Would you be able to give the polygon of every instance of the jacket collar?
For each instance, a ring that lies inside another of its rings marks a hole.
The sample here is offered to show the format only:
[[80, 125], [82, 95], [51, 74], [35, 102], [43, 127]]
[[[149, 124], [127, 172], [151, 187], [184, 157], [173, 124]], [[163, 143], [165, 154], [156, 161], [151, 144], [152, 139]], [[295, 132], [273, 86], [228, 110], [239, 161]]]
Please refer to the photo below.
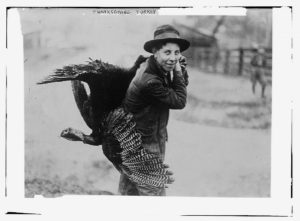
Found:
[[170, 85], [171, 83], [171, 77], [170, 72], [167, 72], [163, 70], [157, 62], [153, 55], [151, 55], [148, 60], [148, 64], [145, 70], [145, 72], [150, 73], [150, 74], [155, 75], [161, 78], [166, 84], [166, 85]]
[[165, 72], [160, 66], [155, 59], [153, 55], [152, 54], [149, 58], [147, 67], [145, 71], [152, 74], [157, 75], [160, 77], [164, 78], [168, 73], [169, 72]]

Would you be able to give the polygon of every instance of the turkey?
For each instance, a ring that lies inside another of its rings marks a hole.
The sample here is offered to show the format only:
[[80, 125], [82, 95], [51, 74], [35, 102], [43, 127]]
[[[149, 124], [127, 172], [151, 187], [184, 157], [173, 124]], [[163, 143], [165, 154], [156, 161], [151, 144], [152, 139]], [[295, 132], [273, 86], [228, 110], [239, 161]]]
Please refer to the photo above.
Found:
[[[135, 126], [135, 122], [131, 113], [126, 112], [122, 106], [122, 101], [125, 97], [126, 91], [129, 85], [141, 63], [145, 62], [147, 57], [139, 56], [132, 67], [128, 69], [123, 68], [98, 60], [90, 59], [86, 64], [72, 65], [67, 65], [60, 69], [56, 69], [53, 74], [40, 81], [36, 84], [43, 84], [66, 81], [71, 81], [73, 94], [78, 108], [85, 122], [92, 131], [91, 135], [86, 135], [81, 131], [71, 128], [67, 128], [61, 132], [61, 136], [66, 139], [74, 141], [80, 141], [92, 145], [102, 145], [102, 149], [104, 154], [113, 164], [118, 171], [124, 174], [133, 182], [139, 186], [151, 189], [161, 188], [174, 181], [171, 175], [173, 173], [167, 170], [168, 166], [163, 163], [159, 155], [147, 152], [142, 145], [141, 135]], [[89, 87], [90, 91], [89, 96], [82, 82], [85, 82]]]

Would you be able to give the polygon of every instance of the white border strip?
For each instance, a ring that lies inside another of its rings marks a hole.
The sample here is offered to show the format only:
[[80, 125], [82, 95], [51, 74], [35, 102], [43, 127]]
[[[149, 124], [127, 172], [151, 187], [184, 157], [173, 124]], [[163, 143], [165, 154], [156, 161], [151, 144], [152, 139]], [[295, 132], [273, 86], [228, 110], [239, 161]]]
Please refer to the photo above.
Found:
[[21, 29], [20, 18], [17, 9], [12, 9], [8, 11], [8, 39], [7, 43], [8, 47], [8, 54], [7, 69], [8, 73], [7, 82], [7, 123], [8, 121], [7, 130], [7, 167], [8, 171], [7, 180], [7, 193], [9, 197], [16, 198], [24, 197], [24, 81], [23, 48], [23, 43]]
[[[0, 19], [0, 74], [0, 188], [1, 186], [0, 193], [0, 197], [5, 195], [5, 164], [6, 160], [5, 157], [6, 153], [5, 149], [6, 143], [6, 124], [5, 120], [6, 110], [6, 59], [6, 34], [5, 36], [6, 30], [6, 19]], [[5, 18], [5, 12], [4, 7], [0, 7], [0, 18]], [[1, 183], [2, 185], [3, 183], [3, 189], [2, 187]]]
[[290, 174], [291, 162], [291, 95], [290, 87], [293, 73], [291, 62], [291, 10], [288, 8], [283, 8], [281, 9], [274, 9], [273, 20], [273, 77], [272, 84], [273, 90], [272, 95], [273, 99], [272, 110], [272, 136], [271, 172], [271, 197], [278, 199], [283, 199], [290, 195], [290, 190], [291, 178]]
[[202, 8], [198, 7], [195, 7], [191, 8], [163, 8], [159, 9], [159, 15], [222, 15], [241, 16], [245, 16], [246, 14], [246, 8], [239, 7], [235, 8], [233, 8], [227, 7], [229, 8], [223, 7], [208, 7]]
[[77, 0], [76, 2], [73, 0], [47, 0], [42, 2], [39, 0], [27, 0], [24, 4], [24, 0], [11, 0], [5, 4], [10, 7], [12, 6], [20, 7], [24, 6], [29, 7], [89, 7], [93, 6], [94, 7], [187, 7], [191, 6], [196, 7], [210, 7], [214, 6], [219, 7], [219, 6], [230, 7], [244, 7], [248, 6], [253, 7], [267, 6], [265, 7], [274, 6], [290, 6], [295, 5], [296, 0], [265, 0], [261, 1], [255, 0], [248, 1], [238, 0], [200, 0], [202, 1], [194, 0], [187, 0], [183, 1], [173, 0], [168, 0], [162, 1], [156, 0], [148, 1], [150, 0], [130, 1], [126, 1], [112, 0], [108, 1], [88, 0]]

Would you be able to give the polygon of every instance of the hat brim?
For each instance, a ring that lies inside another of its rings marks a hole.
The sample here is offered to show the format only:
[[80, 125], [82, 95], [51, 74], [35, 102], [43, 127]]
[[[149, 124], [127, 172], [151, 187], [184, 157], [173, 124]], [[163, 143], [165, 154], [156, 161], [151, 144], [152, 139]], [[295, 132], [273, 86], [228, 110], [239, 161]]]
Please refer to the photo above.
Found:
[[144, 45], [144, 50], [150, 53], [152, 53], [153, 47], [154, 47], [158, 44], [162, 43], [166, 43], [170, 42], [171, 43], [175, 43], [179, 45], [180, 49], [181, 53], [182, 52], [188, 49], [190, 45], [190, 42], [184, 39], [180, 38], [167, 38], [163, 39], [158, 39], [147, 41]]

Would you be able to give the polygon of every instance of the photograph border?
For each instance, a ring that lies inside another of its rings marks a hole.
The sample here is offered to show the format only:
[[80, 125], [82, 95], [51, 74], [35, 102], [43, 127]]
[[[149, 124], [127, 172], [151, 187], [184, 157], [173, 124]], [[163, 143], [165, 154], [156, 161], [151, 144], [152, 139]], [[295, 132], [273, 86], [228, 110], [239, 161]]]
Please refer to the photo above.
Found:
[[[80, 196], [75, 199], [70, 196], [49, 200], [41, 198], [27, 199], [24, 198], [24, 125], [18, 129], [14, 126], [23, 121], [24, 123], [24, 113], [20, 113], [24, 108], [24, 97], [22, 93], [24, 91], [23, 62], [19, 47], [22, 43], [14, 34], [20, 34], [20, 30], [11, 30], [13, 35], [9, 35], [11, 24], [15, 25], [14, 21], [10, 21], [10, 17], [8, 14], [8, 9], [26, 7], [20, 4], [15, 6], [4, 6], [6, 9], [6, 31], [4, 56], [7, 60], [3, 66], [1, 64], [1, 70], [8, 70], [5, 77], [1, 76], [1, 80], [5, 79], [5, 92], [4, 102], [6, 119], [4, 120], [5, 124], [5, 131], [4, 140], [5, 150], [1, 149], [2, 162], [4, 156], [4, 169], [1, 164], [1, 179], [5, 185], [5, 191], [1, 186], [1, 192], [4, 192], [4, 197], [1, 196], [1, 205], [6, 205], [3, 211], [6, 214], [18, 213], [25, 214], [29, 213], [34, 214], [48, 215], [52, 216], [58, 211], [65, 213], [70, 215], [71, 208], [61, 211], [60, 206], [70, 201], [81, 201], [85, 202], [89, 201], [99, 205], [106, 206], [116, 203], [110, 201], [118, 201], [124, 205], [128, 199], [135, 205], [146, 204], [157, 204], [157, 208], [154, 209], [154, 213], [158, 212], [165, 215], [174, 214], [181, 216], [228, 217], [294, 217], [293, 207], [294, 189], [293, 183], [294, 173], [293, 124], [294, 114], [292, 105], [290, 100], [285, 97], [293, 98], [290, 90], [283, 92], [276, 88], [281, 88], [280, 84], [286, 83], [287, 89], [289, 84], [293, 85], [293, 70], [286, 74], [290, 76], [289, 81], [279, 76], [281, 72], [288, 72], [284, 69], [286, 64], [292, 65], [289, 55], [292, 49], [289, 40], [292, 36], [290, 7], [282, 8], [278, 6], [260, 6], [263, 7], [270, 7], [276, 9], [280, 15], [280, 18], [273, 16], [273, 48], [274, 58], [273, 62], [274, 66], [273, 72], [274, 80], [272, 84], [273, 88], [272, 125], [272, 162], [271, 195], [270, 199], [256, 199], [206, 198], [202, 199], [186, 197], [166, 197], [166, 199], [145, 198], [137, 199], [128, 196], [125, 202], [123, 197], [115, 196], [111, 197], [107, 196], [95, 197], [97, 196]], [[237, 208], [227, 208], [231, 205], [243, 205], [243, 199], [246, 203], [246, 207], [253, 204], [257, 207], [255, 211], [245, 208], [238, 209], [237, 214], [231, 214]], [[281, 148], [288, 145], [291, 150], [285, 150], [282, 154], [274, 156], [274, 146]], [[175, 213], [173, 209], [168, 208], [163, 211], [158, 207], [164, 207], [165, 203], [178, 209]], [[179, 209], [177, 204], [190, 205], [186, 212]], [[89, 209], [84, 209], [78, 214], [83, 215], [88, 211], [95, 215], [97, 210], [97, 206], [93, 212]], [[14, 36], [12, 42], [16, 43], [11, 48], [9, 47], [10, 36]], [[10, 58], [20, 58], [17, 65]], [[62, 6], [57, 7], [72, 8], [68, 5]], [[282, 189], [282, 186], [286, 187], [285, 191], [277, 191]], [[278, 161], [277, 159], [284, 156], [284, 160]], [[1, 5], [1, 17], [3, 14], [3, 8]], [[141, 208], [141, 213], [145, 212], [145, 208]], [[156, 7], [159, 8], [169, 8], [168, 6]], [[9, 120], [11, 116], [15, 116], [15, 119]], [[108, 3], [102, 7], [107, 9]], [[12, 19], [15, 19], [17, 15], [12, 15]], [[14, 83], [10, 89], [10, 81]], [[199, 207], [194, 205], [201, 205], [201, 209], [199, 212]], [[93, 8], [88, 6], [84, 3], [84, 7]], [[108, 215], [112, 212], [107, 209]], [[118, 6], [113, 6], [113, 8], [121, 8]], [[280, 28], [280, 34], [276, 33]], [[267, 205], [271, 207], [263, 209]], [[2, 180], [3, 174], [6, 179]], [[13, 75], [9, 73], [19, 73]], [[1, 127], [3, 130], [3, 125], [1, 122]], [[49, 7], [47, 6], [37, 6], [40, 7]], [[247, 6], [238, 6], [244, 8]], [[3, 47], [3, 41], [0, 46]], [[280, 141], [277, 136], [281, 137]], [[126, 213], [125, 209], [121, 210]], [[2, 82], [0, 86], [4, 86]], [[280, 165], [276, 165], [279, 161]], [[277, 176], [279, 172], [281, 176]], [[51, 209], [46, 209], [50, 206]]]

